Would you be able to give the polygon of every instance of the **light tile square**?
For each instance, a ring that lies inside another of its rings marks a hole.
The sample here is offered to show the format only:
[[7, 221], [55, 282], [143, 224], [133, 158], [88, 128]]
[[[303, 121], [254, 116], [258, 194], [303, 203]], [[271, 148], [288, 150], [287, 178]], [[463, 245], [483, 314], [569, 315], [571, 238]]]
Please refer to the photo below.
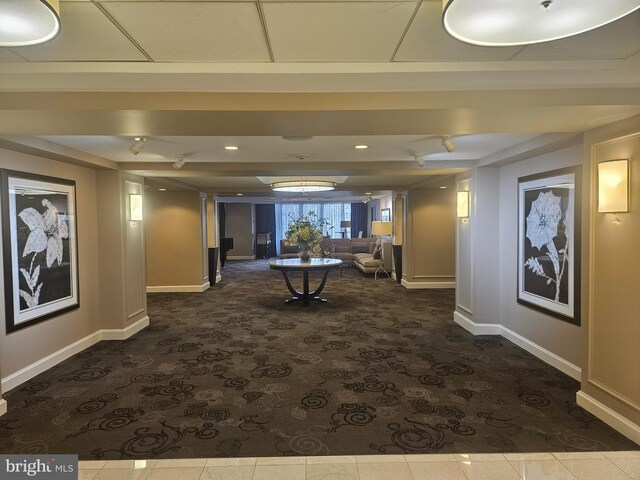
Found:
[[523, 479], [530, 480], [575, 480], [575, 476], [566, 469], [559, 460], [551, 459], [553, 460], [515, 460], [509, 461]]
[[356, 462], [360, 464], [361, 463], [406, 463], [405, 456], [403, 455], [367, 455], [363, 456], [356, 456]]
[[625, 451], [605, 452], [603, 453], [606, 458], [612, 459], [625, 458], [640, 459], [640, 450], [636, 451]]
[[469, 480], [520, 480], [520, 476], [516, 472], [509, 462], [505, 460], [501, 461], [470, 461], [466, 460], [459, 463]]
[[305, 473], [306, 465], [259, 465], [255, 467], [253, 480], [305, 480]]
[[505, 459], [504, 455], [499, 453], [495, 454], [455, 454], [455, 458], [459, 461], [471, 461], [475, 462], [486, 461], [504, 461]]
[[173, 468], [170, 467], [166, 468], [153, 468], [146, 480], [174, 480], [178, 479], [183, 480], [198, 480], [203, 472], [204, 467], [191, 467]]
[[105, 461], [79, 461], [79, 465], [78, 465], [80, 470], [89, 469], [96, 469], [98, 470], [104, 467], [107, 462]]
[[343, 455], [345, 456], [317, 456], [307, 457], [307, 465], [324, 464], [356, 464], [356, 456]]
[[213, 458], [207, 459], [206, 466], [250, 466], [248, 465], [255, 466], [257, 458], [253, 457], [246, 457], [244, 458]]
[[302, 465], [306, 464], [306, 457], [262, 457], [257, 459], [256, 465]]
[[414, 454], [412, 455], [405, 455], [405, 460], [410, 463], [417, 462], [449, 462], [456, 461], [455, 455], [451, 454]]
[[601, 459], [605, 458], [603, 453], [599, 452], [556, 452], [552, 454], [557, 458], [561, 460], [570, 459]]
[[149, 469], [144, 469], [136, 470], [124, 468], [112, 468], [108, 469], [102, 468], [92, 480], [146, 480], [152, 470]]
[[138, 469], [136, 470], [144, 469], [148, 469], [153, 468], [156, 462], [155, 460], [114, 460], [110, 461], [107, 461], [105, 465], [101, 468], [106, 469]]
[[636, 458], [624, 458], [612, 459], [611, 461], [625, 472], [635, 480], [640, 480], [640, 457]]
[[78, 480], [93, 480], [99, 472], [101, 470], [95, 469], [94, 470], [88, 469], [83, 469], [78, 471]]
[[412, 476], [408, 466], [406, 463], [394, 463], [358, 463], [358, 468], [360, 480], [412, 480]]
[[566, 459], [561, 461], [564, 466], [574, 475], [580, 480], [629, 480], [630, 477], [625, 473], [615, 464], [605, 458], [600, 459], [596, 458], [592, 459]]
[[549, 453], [505, 453], [504, 456], [508, 461], [525, 460], [554, 460], [556, 459], [553, 454]]
[[307, 465], [306, 470], [306, 480], [359, 480], [358, 466], [355, 463], [353, 464], [317, 464]]
[[408, 465], [414, 480], [430, 480], [434, 479], [451, 480], [467, 480], [459, 462], [452, 462], [448, 461], [438, 462], [431, 462], [420, 462], [414, 463], [410, 462]]
[[225, 466], [207, 467], [206, 466], [199, 480], [252, 480], [255, 468], [252, 464], [251, 466]]
[[203, 467], [207, 464], [207, 459], [201, 459], [196, 458], [192, 459], [177, 459], [157, 460], [153, 468], [169, 468], [192, 467]]

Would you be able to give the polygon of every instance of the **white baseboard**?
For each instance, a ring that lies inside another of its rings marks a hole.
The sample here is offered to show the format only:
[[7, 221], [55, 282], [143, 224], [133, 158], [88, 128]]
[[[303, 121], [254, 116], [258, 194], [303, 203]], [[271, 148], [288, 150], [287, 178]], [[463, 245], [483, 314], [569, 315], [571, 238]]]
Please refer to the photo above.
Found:
[[208, 281], [201, 285], [189, 285], [167, 286], [147, 286], [146, 289], [147, 293], [200, 293], [205, 291], [210, 288], [210, 283]]
[[499, 335], [510, 341], [552, 366], [563, 372], [576, 380], [580, 381], [581, 377], [581, 368], [513, 331], [499, 324], [483, 324], [474, 322], [459, 312], [454, 312], [454, 321], [461, 326], [474, 335]]
[[500, 335], [500, 324], [484, 324], [476, 323], [464, 315], [456, 311], [453, 313], [454, 318], [454, 322], [458, 324], [474, 335]]
[[599, 401], [580, 390], [576, 395], [576, 400], [577, 404], [613, 428], [633, 441], [640, 445], [640, 426], [632, 422]]
[[127, 327], [123, 329], [105, 329], [101, 330], [101, 340], [124, 340], [128, 338], [142, 330], [148, 326], [150, 320], [148, 316], [146, 316], [141, 319], [135, 322]]
[[7, 411], [7, 404], [5, 400], [1, 399], [0, 400], [0, 416], [4, 415]]
[[256, 259], [255, 255], [250, 255], [252, 256], [227, 256], [227, 260], [229, 261], [240, 260], [254, 260]]
[[221, 274], [217, 274], [216, 279], [215, 278], [216, 283], [220, 283], [218, 282], [222, 281], [222, 276]]
[[88, 348], [102, 340], [123, 340], [128, 338], [148, 326], [150, 317], [146, 316], [126, 328], [122, 329], [102, 329], [79, 340], [29, 365], [6, 377], [1, 379], [2, 392], [7, 392], [18, 386], [76, 354]]
[[401, 285], [408, 289], [454, 289], [456, 286], [456, 282], [410, 282], [404, 279], [401, 280]]

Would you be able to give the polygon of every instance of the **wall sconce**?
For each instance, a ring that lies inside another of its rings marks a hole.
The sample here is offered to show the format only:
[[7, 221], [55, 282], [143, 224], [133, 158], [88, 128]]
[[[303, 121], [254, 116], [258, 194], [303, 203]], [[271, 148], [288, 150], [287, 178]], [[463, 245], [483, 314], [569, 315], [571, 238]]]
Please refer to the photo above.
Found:
[[141, 194], [129, 194], [129, 210], [130, 216], [129, 221], [143, 221], [143, 203]]
[[468, 219], [469, 215], [469, 191], [457, 191], [457, 218]]
[[621, 213], [629, 211], [629, 159], [623, 159], [617, 160], [606, 161], [598, 163], [598, 213]]

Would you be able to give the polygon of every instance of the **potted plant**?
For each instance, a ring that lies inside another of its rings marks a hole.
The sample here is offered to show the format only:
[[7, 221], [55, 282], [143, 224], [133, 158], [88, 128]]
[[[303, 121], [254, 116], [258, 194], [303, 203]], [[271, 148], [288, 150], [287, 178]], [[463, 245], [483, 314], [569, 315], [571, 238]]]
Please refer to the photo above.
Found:
[[323, 238], [323, 228], [329, 224], [327, 220], [319, 218], [314, 212], [310, 212], [297, 218], [290, 217], [290, 221], [285, 236], [290, 245], [298, 245], [300, 258], [304, 262], [309, 262], [313, 248], [321, 242]]

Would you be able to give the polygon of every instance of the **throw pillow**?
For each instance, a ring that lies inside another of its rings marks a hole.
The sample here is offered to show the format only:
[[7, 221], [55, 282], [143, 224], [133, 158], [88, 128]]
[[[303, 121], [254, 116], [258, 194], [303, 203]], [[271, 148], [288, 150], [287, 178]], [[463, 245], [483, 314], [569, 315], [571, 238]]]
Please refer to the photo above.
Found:
[[377, 243], [375, 242], [371, 242], [369, 245], [369, 252], [370, 254], [374, 254], [376, 249]]
[[367, 245], [352, 245], [351, 248], [351, 253], [355, 254], [356, 253], [369, 253], [369, 246]]
[[352, 253], [351, 251], [351, 247], [349, 246], [335, 246], [335, 253]]
[[283, 244], [281, 250], [281, 254], [295, 254], [299, 253], [299, 249], [298, 245], [291, 245]]
[[380, 261], [381, 257], [382, 248], [381, 244], [376, 244], [375, 247], [375, 249], [373, 253], [373, 258]]

